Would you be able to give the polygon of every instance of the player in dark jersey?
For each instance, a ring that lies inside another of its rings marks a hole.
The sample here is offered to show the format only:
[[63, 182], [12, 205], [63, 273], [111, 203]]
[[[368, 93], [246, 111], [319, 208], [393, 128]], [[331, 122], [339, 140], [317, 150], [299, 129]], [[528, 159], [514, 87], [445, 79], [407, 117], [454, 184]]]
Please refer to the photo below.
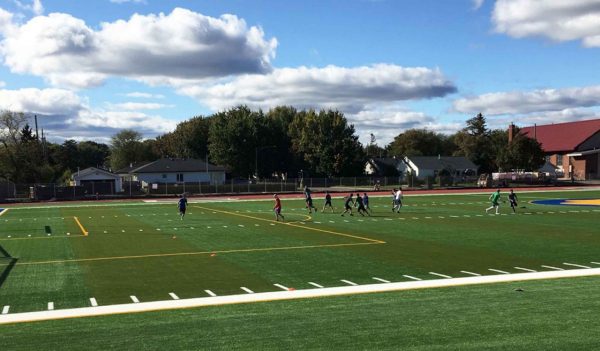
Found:
[[344, 214], [349, 212], [351, 216], [353, 216], [352, 211], [352, 207], [354, 204], [353, 197], [353, 193], [352, 193], [347, 197], [345, 199], [345, 203], [344, 205], [345, 209], [341, 216], [344, 216]]
[[358, 192], [356, 199], [355, 204], [355, 206], [358, 208], [357, 211], [362, 216], [364, 216], [365, 212], [369, 217], [371, 215], [366, 211], [363, 200], [363, 199]]
[[517, 200], [518, 200], [517, 196], [514, 192], [512, 188], [508, 196], [510, 203], [510, 205], [513, 211], [513, 213], [516, 213], [516, 209], [518, 205]]
[[276, 217], [276, 221], [279, 221], [279, 218], [280, 216], [283, 222], [285, 220], [283, 215], [281, 213], [282, 208], [281, 201], [277, 194], [274, 194], [273, 196], [275, 200], [275, 204], [273, 208], [273, 210], [275, 213]]
[[326, 190], [325, 198], [325, 202], [323, 206], [322, 212], [326, 211], [325, 210], [325, 207], [329, 206], [329, 209], [330, 207], [332, 213], [334, 212], [334, 208], [333, 208], [331, 200], [332, 200], [330, 193], [327, 191]]
[[186, 197], [185, 194], [182, 194], [181, 197], [178, 202], [178, 207], [181, 220], [183, 220], [184, 217], [186, 212], [187, 204], [188, 202]]
[[363, 203], [366, 210], [370, 213], [372, 212], [372, 211], [369, 205], [369, 198], [366, 192], [363, 195]]
[[306, 186], [304, 188], [304, 194], [306, 202], [306, 206], [308, 209], [310, 214], [311, 213], [312, 213], [313, 208], [316, 214], [317, 211], [317, 209], [313, 204], [313, 202], [311, 194], [311, 190]]

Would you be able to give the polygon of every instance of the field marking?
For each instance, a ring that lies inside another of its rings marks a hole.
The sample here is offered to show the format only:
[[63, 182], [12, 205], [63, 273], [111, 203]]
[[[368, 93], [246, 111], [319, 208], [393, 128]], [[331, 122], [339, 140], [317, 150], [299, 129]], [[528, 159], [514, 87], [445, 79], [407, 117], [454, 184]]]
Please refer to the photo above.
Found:
[[48, 302], [47, 309], [50, 311], [54, 310], [54, 302]]
[[2, 310], [1, 314], [4, 315], [8, 314], [9, 312], [10, 307], [9, 305], [5, 305]]
[[251, 290], [246, 287], [241, 287], [239, 288], [249, 294], [253, 294], [255, 292]]
[[213, 292], [210, 290], [204, 290], [206, 293], [212, 297], [216, 297], [217, 295]]
[[286, 287], [280, 284], [272, 284], [275, 286], [283, 290], [289, 291], [289, 288]]
[[422, 279], [418, 278], [408, 275], [403, 275], [404, 277], [417, 281], [422, 281]]
[[595, 262], [591, 261], [593, 262], [589, 262], [596, 265], [600, 265], [600, 262]]
[[462, 273], [474, 276], [481, 276], [481, 274], [475, 273], [468, 271], [459, 271]]
[[223, 296], [160, 301], [93, 307], [54, 310], [0, 315], [0, 324], [9, 324], [38, 321], [120, 314], [170, 310], [188, 308], [262, 302], [338, 296], [373, 293], [449, 287], [537, 280], [595, 276], [600, 276], [600, 267], [591, 269], [580, 269], [526, 273], [520, 273], [505, 275], [491, 275], [475, 277], [466, 277], [447, 279], [439, 279], [420, 281], [398, 282], [387, 284], [370, 284], [366, 285], [281, 291]]
[[6, 208], [1, 211], [0, 212], [0, 216], [4, 215], [7, 211], [8, 213], [8, 210], [10, 209]]
[[373, 280], [375, 280], [379, 281], [383, 283], [391, 283], [390, 281], [376, 277], [372, 277]]
[[545, 265], [541, 265], [541, 267], [547, 268], [555, 270], [561, 270], [561, 271], [565, 269], [561, 268], [560, 268], [552, 266]]
[[26, 240], [45, 239], [68, 238], [77, 237], [85, 237], [85, 235], [69, 235], [53, 236], [49, 236], [31, 237], [30, 233], [28, 237], [12, 238], [0, 238], [0, 241], [5, 241], [22, 240]]
[[179, 300], [179, 298], [175, 293], [171, 292], [169, 294], [173, 300]]
[[593, 267], [582, 265], [570, 263], [564, 262], [562, 263], [565, 265], [581, 268], [591, 268]]
[[441, 277], [449, 279], [453, 277], [446, 275], [434, 272], [429, 272], [429, 274], [435, 275]]
[[313, 282], [308, 282], [309, 284], [318, 288], [323, 288], [325, 287], [321, 285]]
[[538, 271], [530, 269], [519, 267], [513, 267], [516, 269], [528, 272], [536, 272]]
[[214, 211], [235, 216], [243, 217], [268, 222], [272, 224], [276, 223], [309, 230], [326, 233], [330, 234], [358, 239], [375, 243], [384, 244], [385, 242], [380, 240], [358, 236], [354, 235], [316, 228], [308, 226], [299, 225], [292, 223], [279, 222], [274, 220], [266, 219], [258, 217], [246, 215], [228, 211], [220, 210], [213, 209], [199, 206], [192, 206], [197, 208], [207, 210]]
[[102, 257], [90, 258], [59, 260], [43, 261], [21, 262], [17, 262], [17, 265], [33, 265], [54, 264], [101, 261], [120, 260], [132, 259], [155, 258], [179, 256], [204, 255], [208, 255], [218, 253], [224, 254], [228, 253], [251, 252], [280, 251], [278, 250], [292, 250], [309, 249], [331, 247], [342, 247], [353, 246], [372, 245], [381, 244], [374, 242], [363, 242], [361, 243], [333, 244], [312, 245], [300, 246], [278, 247], [246, 249], [218, 250], [208, 251], [186, 252], [177, 253], [156, 254], [125, 256]]
[[503, 274], [510, 274], [510, 273], [505, 271], [494, 269], [489, 269], [487, 270]]
[[132, 295], [131, 294], [130, 298], [134, 303], [138, 303], [140, 302], [138, 298], [136, 296]]
[[96, 299], [92, 297], [91, 299], [90, 297], [90, 303], [92, 307], [97, 307], [98, 305], [97, 301]]
[[75, 221], [79, 227], [81, 231], [84, 236], [88, 236], [89, 232], [85, 229], [79, 220], [78, 217], [73, 217]]
[[357, 286], [359, 285], [351, 281], [347, 280], [340, 280], [340, 281], [350, 285], [353, 286]]

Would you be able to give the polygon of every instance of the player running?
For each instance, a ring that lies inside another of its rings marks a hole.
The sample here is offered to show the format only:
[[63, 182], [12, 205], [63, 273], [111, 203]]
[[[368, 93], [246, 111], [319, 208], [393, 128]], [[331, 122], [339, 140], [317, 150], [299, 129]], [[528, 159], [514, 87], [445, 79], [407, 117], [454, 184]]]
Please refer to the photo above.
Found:
[[325, 198], [325, 202], [323, 206], [322, 212], [326, 211], [325, 210], [325, 207], [329, 206], [329, 209], [330, 207], [332, 214], [334, 211], [334, 209], [331, 202], [332, 198], [329, 192], [327, 191], [326, 190]]
[[281, 201], [277, 194], [274, 194], [273, 196], [275, 200], [275, 204], [273, 208], [273, 210], [276, 216], [276, 221], [279, 221], [279, 217], [281, 217], [282, 221], [284, 221], [284, 217], [281, 213], [282, 208]]
[[396, 190], [394, 196], [394, 206], [392, 210], [394, 212], [399, 213], [402, 206], [403, 193], [402, 192], [401, 188], [400, 188]]
[[304, 189], [304, 194], [306, 202], [306, 207], [308, 208], [309, 212], [311, 215], [313, 208], [316, 214], [317, 211], [317, 209], [313, 204], [313, 199], [312, 201], [311, 190], [307, 187], [309, 186], [305, 186]]
[[356, 201], [355, 202], [355, 206], [357, 206], [358, 207], [357, 212], [363, 217], [365, 212], [369, 217], [370, 215], [365, 208], [364, 204], [363, 199], [360, 195], [360, 193], [357, 193]]
[[495, 214], [499, 214], [499, 207], [500, 193], [500, 189], [498, 189], [498, 190], [491, 194], [489, 198], [491, 200], [492, 204], [492, 206], [491, 206], [485, 210], [486, 212], [487, 214], [489, 210], [494, 209], [495, 209]]
[[365, 208], [369, 213], [372, 212], [371, 208], [369, 206], [369, 198], [366, 192], [363, 195], [363, 203]]
[[344, 205], [345, 209], [343, 213], [340, 215], [343, 216], [349, 212], [351, 216], [353, 216], [352, 211], [352, 207], [354, 204], [353, 197], [353, 193], [352, 193], [347, 197], [345, 199], [345, 203]]
[[516, 194], [514, 192], [512, 188], [508, 196], [511, 208], [512, 208], [514, 214], [515, 212], [516, 214], [516, 209], [518, 205], [517, 203], [518, 199]]
[[181, 220], [183, 220], [184, 217], [186, 212], [187, 204], [188, 202], [186, 197], [185, 194], [182, 194], [181, 197], [178, 202], [178, 207]]

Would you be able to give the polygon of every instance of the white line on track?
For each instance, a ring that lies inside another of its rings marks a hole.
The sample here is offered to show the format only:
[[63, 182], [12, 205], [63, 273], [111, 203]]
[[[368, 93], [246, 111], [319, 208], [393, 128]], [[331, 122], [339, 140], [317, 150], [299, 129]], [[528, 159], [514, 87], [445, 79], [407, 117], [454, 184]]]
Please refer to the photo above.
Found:
[[318, 288], [325, 288], [321, 285], [313, 282], [308, 282], [309, 284]]
[[206, 293], [212, 297], [216, 297], [217, 295], [213, 292], [210, 290], [204, 290]]
[[504, 275], [490, 275], [475, 277], [465, 277], [449, 279], [437, 279], [421, 281], [409, 281], [386, 284], [372, 284], [356, 286], [344, 286], [328, 288], [308, 289], [289, 291], [279, 291], [262, 293], [185, 299], [179, 300], [170, 300], [91, 307], [20, 313], [0, 315], [0, 324], [16, 323], [58, 319], [141, 312], [210, 306], [286, 300], [359, 294], [448, 287], [511, 282], [592, 276], [600, 276], [600, 267], [591, 269], [578, 269], [529, 273], [523, 273]]
[[588, 266], [576, 264], [564, 262], [562, 263], [565, 265], [581, 268], [593, 268]]
[[560, 268], [552, 266], [545, 265], [541, 265], [541, 267], [547, 268], [555, 270], [565, 270], [562, 268]]
[[595, 262], [591, 261], [593, 262], [589, 262], [596, 265], [600, 265], [600, 262]]
[[375, 277], [372, 277], [372, 279], [379, 281], [383, 283], [390, 283], [390, 281], [383, 279]]
[[177, 300], [179, 300], [179, 298], [175, 293], [171, 292], [168, 294], [170, 295], [172, 299]]
[[3, 307], [2, 312], [1, 314], [4, 315], [8, 314], [9, 312], [10, 307], [11, 306], [7, 305]]
[[246, 287], [241, 287], [239, 288], [249, 294], [253, 294], [255, 292]]
[[47, 307], [49, 311], [54, 310], [54, 303], [52, 302], [48, 302], [48, 306]]
[[422, 281], [422, 279], [418, 278], [408, 275], [403, 275], [404, 277], [417, 281]]
[[468, 271], [459, 271], [462, 273], [474, 276], [481, 276], [481, 274], [475, 273]]
[[272, 284], [275, 286], [283, 290], [289, 291], [287, 290], [290, 290], [286, 287], [280, 284]]
[[355, 283], [347, 280], [340, 280], [340, 281], [353, 286], [357, 286], [359, 285]]
[[510, 274], [510, 273], [505, 271], [494, 269], [489, 269], [487, 270], [503, 274]]
[[434, 272], [429, 272], [429, 274], [435, 275], [441, 277], [449, 279], [453, 277], [446, 275]]
[[139, 303], [139, 301], [137, 297], [132, 295], [131, 294], [130, 299], [135, 303]]
[[98, 305], [97, 301], [96, 299], [92, 297], [91, 299], [90, 297], [90, 303], [92, 307], [97, 307]]
[[518, 267], [514, 267], [515, 269], [524, 271], [529, 272], [536, 272], [538, 271], [526, 268]]

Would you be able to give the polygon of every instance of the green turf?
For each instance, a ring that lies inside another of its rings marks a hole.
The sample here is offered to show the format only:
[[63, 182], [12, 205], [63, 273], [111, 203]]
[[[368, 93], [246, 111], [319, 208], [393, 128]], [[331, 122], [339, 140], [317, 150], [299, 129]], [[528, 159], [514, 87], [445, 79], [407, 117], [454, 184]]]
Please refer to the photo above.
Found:
[[[600, 262], [600, 232], [597, 228], [600, 207], [550, 206], [527, 204], [529, 200], [547, 198], [600, 198], [599, 191], [522, 193], [519, 215], [485, 216], [488, 195], [445, 195], [405, 197], [406, 205], [398, 215], [390, 211], [390, 197], [372, 198], [373, 217], [340, 216], [341, 199], [334, 200], [338, 213], [316, 213], [308, 217], [301, 200], [283, 200], [287, 224], [273, 223], [272, 201], [226, 202], [191, 204], [185, 220], [179, 220], [175, 204], [114, 203], [97, 205], [79, 204], [10, 210], [0, 217], [0, 246], [18, 261], [0, 285], [0, 306], [10, 305], [10, 312], [36, 311], [45, 309], [48, 302], [54, 302], [55, 308], [90, 306], [89, 298], [94, 297], [100, 305], [131, 302], [129, 295], [135, 295], [142, 301], [166, 300], [172, 291], [182, 298], [207, 296], [204, 290], [210, 290], [219, 295], [240, 294], [242, 285], [256, 292], [279, 290], [272, 284], [280, 284], [298, 289], [313, 288], [307, 282], [315, 282], [327, 287], [345, 285], [340, 280], [345, 279], [359, 284], [374, 283], [373, 277], [396, 281], [407, 281], [405, 275], [435, 280], [434, 272], [456, 277], [467, 276], [463, 271], [496, 275], [489, 268], [517, 274], [516, 266], [540, 271], [546, 265], [568, 269], [564, 262], [593, 266], [592, 262]], [[83, 237], [75, 216], [90, 234]], [[0, 269], [9, 267], [3, 258]], [[509, 210], [504, 204], [502, 211], [506, 215]]]
[[[134, 350], [278, 350], [282, 349], [301, 350], [309, 349], [340, 350], [540, 350], [595, 350], [599, 347], [600, 321], [596, 316], [600, 306], [599, 278], [573, 278], [568, 279], [420, 290], [289, 301], [260, 303], [64, 320], [0, 326], [3, 347], [12, 350], [104, 350], [111, 349]], [[525, 291], [516, 293], [517, 286]]]

